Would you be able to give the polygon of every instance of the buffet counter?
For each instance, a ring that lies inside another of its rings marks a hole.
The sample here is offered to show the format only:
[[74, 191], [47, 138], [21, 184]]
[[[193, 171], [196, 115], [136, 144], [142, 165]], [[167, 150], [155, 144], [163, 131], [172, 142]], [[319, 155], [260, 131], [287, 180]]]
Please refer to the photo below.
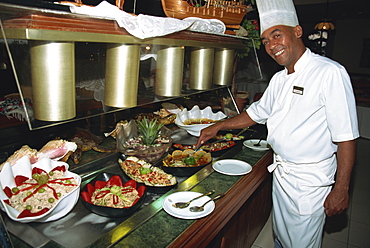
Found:
[[[150, 192], [147, 196], [148, 203], [144, 204], [139, 211], [128, 217], [120, 218], [107, 218], [92, 213], [85, 209], [80, 200], [72, 211], [66, 216], [56, 221], [45, 223], [35, 223], [23, 224], [12, 221], [3, 213], [3, 218], [11, 236], [14, 247], [109, 247], [113, 246], [122, 247], [147, 247], [149, 243], [151, 247], [233, 247], [250, 247], [267, 220], [271, 209], [271, 178], [266, 168], [272, 162], [272, 151], [254, 151], [244, 146], [242, 141], [214, 161], [229, 158], [233, 158], [247, 162], [254, 167], [249, 174], [242, 176], [225, 175], [214, 171], [211, 164], [201, 170], [189, 178], [179, 178], [178, 185], [167, 192]], [[224, 197], [215, 202], [215, 210], [207, 216], [196, 220], [176, 218], [166, 213], [162, 207], [163, 200], [169, 195], [178, 191], [186, 191], [207, 192], [215, 189], [214, 195], [221, 193], [227, 193]], [[84, 182], [82, 186], [87, 183], [100, 172], [122, 173], [117, 162], [118, 154], [113, 154], [99, 165], [91, 164], [95, 169], [92, 173], [84, 167], [85, 172], [79, 167], [76, 171], [82, 176]]]

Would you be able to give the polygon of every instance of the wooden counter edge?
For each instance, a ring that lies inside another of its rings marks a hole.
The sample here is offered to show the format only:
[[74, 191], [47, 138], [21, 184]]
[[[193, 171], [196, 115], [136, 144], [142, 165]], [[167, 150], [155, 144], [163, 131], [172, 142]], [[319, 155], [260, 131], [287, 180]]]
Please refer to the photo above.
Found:
[[267, 166], [272, 163], [272, 151], [269, 151], [259, 160], [253, 168], [252, 172], [243, 177], [227, 192], [225, 196], [216, 202], [216, 207], [213, 213], [206, 217], [198, 220], [195, 222], [176, 239], [168, 246], [169, 248], [192, 247], [206, 247], [212, 240], [232, 218], [249, 198], [268, 176]]

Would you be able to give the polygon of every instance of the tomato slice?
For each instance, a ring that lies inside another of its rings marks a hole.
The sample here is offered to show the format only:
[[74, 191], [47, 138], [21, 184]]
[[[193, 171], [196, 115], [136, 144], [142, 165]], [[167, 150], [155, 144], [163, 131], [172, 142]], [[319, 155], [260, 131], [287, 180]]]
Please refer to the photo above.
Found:
[[122, 186], [126, 187], [130, 186], [134, 188], [135, 190], [137, 186], [137, 185], [135, 180], [130, 180], [128, 181]]
[[66, 170], [65, 166], [63, 164], [62, 166], [58, 166], [53, 169], [52, 171], [60, 171], [65, 172]]
[[104, 188], [107, 184], [107, 182], [103, 181], [96, 181], [94, 185], [95, 190], [96, 189], [100, 189]]
[[91, 200], [91, 196], [88, 192], [84, 191], [80, 193], [82, 194], [81, 195], [83, 199], [84, 200], [89, 203], [92, 204]]
[[47, 212], [48, 210], [49, 212], [49, 208], [44, 208], [40, 211], [35, 213], [33, 213], [29, 210], [24, 210], [19, 214], [17, 218], [33, 217], [42, 215], [43, 214]]
[[111, 177], [107, 182], [106, 186], [118, 186], [122, 187], [123, 185], [123, 183], [121, 177], [117, 175], [115, 175]]
[[17, 186], [19, 186], [25, 182], [25, 181], [29, 179], [30, 178], [21, 175], [17, 175], [14, 179]]
[[12, 194], [12, 191], [7, 185], [3, 190], [5, 194], [6, 194], [8, 198], [11, 198]]
[[137, 189], [138, 192], [138, 194], [141, 198], [144, 194], [146, 189], [146, 187], [142, 185]]
[[95, 190], [95, 189], [90, 183], [86, 185], [87, 191], [90, 195], [91, 196], [92, 196]]
[[38, 174], [42, 174], [43, 173], [47, 174], [46, 171], [45, 171], [42, 169], [35, 167], [32, 169], [32, 175], [37, 173]]

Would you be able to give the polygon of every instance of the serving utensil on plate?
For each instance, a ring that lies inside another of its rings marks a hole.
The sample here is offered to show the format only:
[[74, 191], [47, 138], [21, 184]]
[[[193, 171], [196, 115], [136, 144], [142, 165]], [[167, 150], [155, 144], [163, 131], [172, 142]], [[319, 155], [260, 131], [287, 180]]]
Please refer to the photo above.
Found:
[[187, 202], [179, 202], [172, 204], [173, 207], [180, 208], [180, 209], [185, 208], [189, 206], [191, 202], [202, 197], [210, 195], [214, 193], [216, 191], [214, 190], [213, 190], [209, 192], [201, 195], [192, 199]]
[[206, 204], [210, 202], [218, 199], [224, 196], [226, 194], [222, 193], [218, 195], [211, 199], [210, 199], [203, 204], [204, 205], [198, 206], [194, 206], [190, 208], [190, 211], [193, 212], [199, 212], [204, 211], [204, 208]]
[[263, 138], [259, 138], [261, 139], [257, 142], [259, 143], [254, 144], [254, 146], [262, 146], [260, 144]]

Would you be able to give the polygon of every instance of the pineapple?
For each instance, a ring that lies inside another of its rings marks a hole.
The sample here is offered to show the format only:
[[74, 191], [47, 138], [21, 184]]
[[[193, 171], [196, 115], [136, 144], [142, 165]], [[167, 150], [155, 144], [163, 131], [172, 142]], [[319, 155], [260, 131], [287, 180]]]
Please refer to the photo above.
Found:
[[139, 131], [143, 137], [142, 140], [144, 145], [152, 146], [155, 142], [159, 134], [160, 129], [165, 125], [161, 123], [160, 123], [156, 120], [155, 119], [150, 121], [146, 118], [145, 117], [141, 120], [136, 121], [138, 128]]

